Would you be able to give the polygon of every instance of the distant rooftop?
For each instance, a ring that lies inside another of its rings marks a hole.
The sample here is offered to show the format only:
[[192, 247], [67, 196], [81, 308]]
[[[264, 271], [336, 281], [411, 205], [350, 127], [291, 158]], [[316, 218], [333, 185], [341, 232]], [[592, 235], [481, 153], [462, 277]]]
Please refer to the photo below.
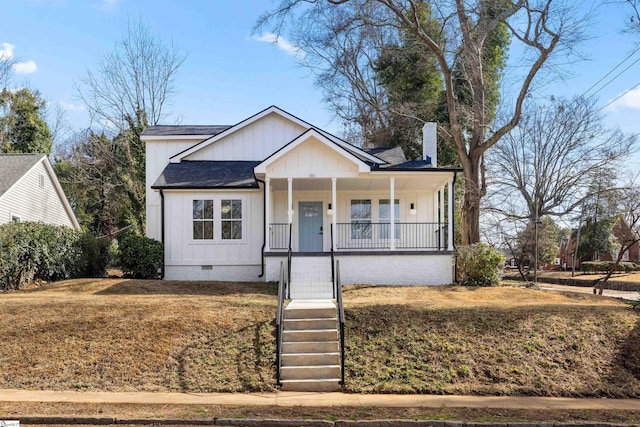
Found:
[[151, 126], [145, 129], [142, 133], [143, 136], [161, 136], [184, 135], [191, 135], [214, 136], [226, 130], [232, 126], [230, 125], [158, 125], [154, 126]]
[[8, 190], [29, 170], [46, 155], [42, 154], [0, 154], [0, 197]]

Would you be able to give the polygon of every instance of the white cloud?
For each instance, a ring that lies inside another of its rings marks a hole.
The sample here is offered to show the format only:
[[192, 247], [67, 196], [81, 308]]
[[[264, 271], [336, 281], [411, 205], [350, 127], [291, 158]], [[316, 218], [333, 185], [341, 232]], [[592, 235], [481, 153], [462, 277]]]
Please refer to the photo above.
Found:
[[1, 50], [0, 48], [0, 59], [9, 59], [13, 58], [14, 54], [14, 50], [15, 46], [9, 43], [3, 42], [5, 43], [0, 44], [2, 48]]
[[19, 62], [13, 65], [13, 67], [14, 71], [18, 74], [31, 74], [36, 72], [37, 71], [37, 67], [36, 63], [32, 60], [27, 60], [29, 61]]
[[617, 111], [623, 108], [636, 109], [640, 109], [640, 87], [633, 89], [623, 95], [613, 103], [607, 106], [606, 110], [613, 111]]
[[251, 37], [256, 41], [269, 43], [274, 45], [288, 54], [300, 58], [304, 57], [305, 53], [302, 49], [296, 46], [286, 39], [275, 34], [270, 32], [265, 32], [258, 36]]
[[65, 110], [70, 111], [80, 111], [85, 110], [85, 106], [81, 104], [77, 104], [69, 103], [63, 101], [59, 101], [60, 106]]

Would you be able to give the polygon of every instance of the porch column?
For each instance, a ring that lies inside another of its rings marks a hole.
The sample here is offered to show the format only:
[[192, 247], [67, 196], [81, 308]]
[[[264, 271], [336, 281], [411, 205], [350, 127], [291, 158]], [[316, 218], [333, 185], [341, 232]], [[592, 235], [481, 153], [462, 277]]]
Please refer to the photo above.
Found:
[[[440, 214], [439, 219], [440, 217], [439, 225], [441, 226], [445, 219], [444, 197], [444, 185], [440, 190], [439, 194], [440, 204], [440, 208], [439, 212]], [[444, 237], [442, 232], [442, 228], [440, 228], [439, 231], [439, 242], [438, 247], [440, 248], [445, 245], [445, 242]]]
[[433, 194], [433, 212], [432, 223], [437, 223], [438, 221], [438, 190], [435, 190]]
[[395, 177], [390, 177], [390, 228], [391, 226], [390, 235], [390, 250], [395, 250]]
[[337, 184], [337, 178], [331, 178], [332, 184], [332, 211], [333, 211], [331, 220], [332, 222], [332, 238], [333, 246], [332, 248], [335, 252], [336, 248], [336, 243], [337, 221], [337, 207], [336, 203], [337, 197], [337, 190], [336, 192]]
[[265, 177], [265, 185], [264, 189], [265, 193], [265, 204], [264, 208], [265, 212], [265, 251], [270, 251], [270, 214], [271, 206], [270, 183], [270, 179]]
[[287, 178], [288, 188], [288, 205], [287, 203], [288, 208], [287, 212], [288, 216], [288, 223], [292, 225], [293, 219], [293, 209], [292, 202], [293, 204], [292, 195], [292, 184], [293, 178]]
[[449, 178], [447, 186], [448, 200], [448, 211], [447, 215], [448, 227], [448, 235], [447, 250], [453, 250], [453, 224], [454, 220], [453, 215], [453, 205], [454, 201], [453, 192], [453, 185], [452, 178]]

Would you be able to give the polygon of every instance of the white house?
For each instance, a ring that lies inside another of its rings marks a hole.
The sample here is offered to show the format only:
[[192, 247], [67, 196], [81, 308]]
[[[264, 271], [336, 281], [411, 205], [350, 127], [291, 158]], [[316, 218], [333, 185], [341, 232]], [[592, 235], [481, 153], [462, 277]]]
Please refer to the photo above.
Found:
[[0, 154], [0, 224], [12, 221], [18, 222], [25, 221], [41, 222], [54, 225], [62, 225], [78, 229], [80, 226], [46, 155], [42, 154]]
[[407, 161], [400, 148], [362, 150], [276, 107], [272, 106], [233, 126], [153, 126], [143, 131], [142, 138], [146, 145], [147, 235], [163, 242], [165, 249], [164, 278], [175, 280], [278, 281], [280, 261], [285, 260], [290, 246], [293, 254], [292, 265], [309, 278], [329, 274], [331, 250], [340, 262], [342, 283], [405, 284], [424, 284], [439, 285], [452, 283], [453, 266], [453, 189], [458, 169], [436, 167], [436, 124], [425, 124], [423, 161]]

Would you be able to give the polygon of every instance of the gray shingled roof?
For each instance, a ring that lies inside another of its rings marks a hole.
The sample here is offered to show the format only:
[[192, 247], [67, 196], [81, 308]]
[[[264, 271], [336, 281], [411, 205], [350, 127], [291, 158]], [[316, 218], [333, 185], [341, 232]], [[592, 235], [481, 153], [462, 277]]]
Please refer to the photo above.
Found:
[[413, 169], [417, 170], [424, 169], [428, 169], [432, 168], [431, 161], [419, 160], [413, 161], [407, 161], [390, 165], [380, 165], [379, 169], [390, 170], [402, 170]]
[[0, 154], [0, 197], [10, 188], [30, 169], [46, 155], [43, 154]]
[[366, 149], [364, 151], [379, 158], [380, 159], [385, 161], [390, 164], [394, 164], [403, 163], [407, 161], [406, 157], [401, 147], [397, 146], [395, 147], [386, 147]]
[[259, 188], [254, 176], [253, 170], [261, 161], [182, 161], [181, 163], [169, 163], [151, 188], [156, 189], [204, 189], [227, 188]]
[[214, 136], [231, 127], [230, 125], [158, 125], [156, 126], [150, 126], [143, 131], [141, 135], [146, 136], [161, 136], [184, 135], [191, 135]]

